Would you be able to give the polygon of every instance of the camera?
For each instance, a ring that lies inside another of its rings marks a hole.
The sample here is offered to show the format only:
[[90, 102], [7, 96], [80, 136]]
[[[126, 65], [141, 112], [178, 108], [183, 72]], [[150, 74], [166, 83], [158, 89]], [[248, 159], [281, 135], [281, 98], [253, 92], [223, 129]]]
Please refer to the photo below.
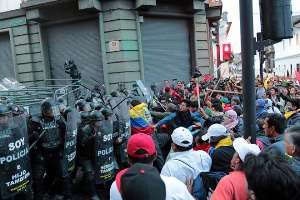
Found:
[[197, 78], [201, 76], [202, 76], [202, 74], [200, 70], [196, 70], [192, 75], [192, 78]]
[[227, 82], [231, 79], [227, 78], [226, 78], [225, 77], [224, 82]]

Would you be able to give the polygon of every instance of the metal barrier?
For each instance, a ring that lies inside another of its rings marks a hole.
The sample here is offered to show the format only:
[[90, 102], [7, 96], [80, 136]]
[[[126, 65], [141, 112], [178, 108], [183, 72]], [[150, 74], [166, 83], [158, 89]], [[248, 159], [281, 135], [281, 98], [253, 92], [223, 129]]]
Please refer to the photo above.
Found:
[[[61, 99], [65, 101], [66, 106], [73, 106], [78, 98], [78, 97], [83, 95], [84, 90], [81, 84], [81, 80], [65, 79], [45, 79], [46, 87], [29, 87], [25, 89], [15, 90], [8, 90], [0, 91], [0, 99], [11, 99], [15, 100], [16, 104], [24, 107], [27, 111], [29, 115], [41, 115], [41, 105], [42, 101], [46, 98], [51, 98], [55, 100]], [[63, 85], [51, 85], [50, 81], [62, 81], [67, 83], [74, 82], [71, 84]]]

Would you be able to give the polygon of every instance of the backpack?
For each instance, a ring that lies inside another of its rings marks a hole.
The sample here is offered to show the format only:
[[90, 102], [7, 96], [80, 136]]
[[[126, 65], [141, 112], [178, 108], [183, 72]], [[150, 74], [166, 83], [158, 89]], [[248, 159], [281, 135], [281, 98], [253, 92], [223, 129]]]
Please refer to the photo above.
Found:
[[217, 185], [222, 178], [227, 175], [225, 172], [201, 172], [196, 178], [194, 181], [193, 194], [194, 197], [198, 200], [207, 200], [211, 195], [217, 186]]

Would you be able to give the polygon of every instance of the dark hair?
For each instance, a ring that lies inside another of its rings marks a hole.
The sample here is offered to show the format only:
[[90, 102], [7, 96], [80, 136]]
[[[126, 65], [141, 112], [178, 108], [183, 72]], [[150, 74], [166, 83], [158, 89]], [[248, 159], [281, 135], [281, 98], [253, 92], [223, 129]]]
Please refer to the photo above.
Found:
[[292, 167], [284, 157], [266, 153], [262, 153], [257, 156], [249, 154], [245, 157], [244, 170], [247, 182], [248, 182], [248, 189], [253, 191], [257, 200], [264, 200], [268, 199], [277, 200], [290, 200], [294, 198], [297, 194], [300, 188], [299, 179], [296, 173]]
[[295, 109], [299, 109], [300, 107], [300, 103], [298, 99], [292, 99], [288, 98], [287, 97], [286, 102], [291, 102], [292, 106], [295, 107], [297, 108]]
[[272, 126], [274, 127], [276, 132], [280, 134], [283, 134], [286, 127], [286, 120], [284, 116], [285, 115], [282, 115], [278, 113], [271, 113], [266, 116], [268, 125], [269, 127]]
[[[139, 158], [133, 157], [128, 154], [128, 158], [131, 160], [132, 164], [139, 163], [147, 164], [151, 164], [154, 161], [155, 153], [145, 158]], [[147, 151], [143, 149], [140, 149], [136, 151], [135, 154], [140, 155], [148, 154], [147, 153]]]
[[288, 141], [290, 144], [290, 145], [295, 147], [297, 151], [297, 154], [300, 155], [300, 126], [293, 126], [291, 127], [286, 129], [285, 132], [285, 133], [289, 133], [288, 136]]
[[261, 85], [263, 85], [265, 84], [261, 81], [259, 81], [260, 86]]
[[188, 150], [192, 149], [193, 145], [192, 143], [191, 145], [187, 147], [183, 147], [178, 145], [174, 143], [176, 147], [180, 152], [184, 151], [188, 151]]
[[138, 100], [133, 100], [129, 103], [134, 107], [138, 105], [142, 103]]
[[212, 104], [212, 106], [215, 110], [219, 112], [223, 112], [223, 108], [221, 104], [217, 103], [213, 103], [215, 104]]
[[270, 91], [266, 91], [266, 96], [271, 97], [271, 92]]
[[277, 87], [273, 87], [270, 89], [274, 89], [275, 92], [278, 93], [278, 88]]
[[186, 99], [185, 98], [182, 102], [186, 104], [187, 108], [188, 106], [189, 108], [191, 103], [190, 100]]
[[170, 88], [168, 87], [166, 87], [165, 90], [165, 92], [170, 92]]
[[238, 104], [236, 105], [240, 105], [240, 100], [237, 98], [233, 98], [232, 101], [234, 101]]
[[191, 101], [190, 103], [190, 107], [197, 108], [198, 108], [198, 102], [196, 101]]
[[243, 114], [243, 110], [242, 109], [239, 105], [235, 105], [232, 107], [233, 109], [237, 114], [237, 116], [239, 116]]
[[194, 138], [198, 137], [199, 138], [197, 142], [200, 144], [207, 143], [208, 141], [209, 140], [204, 141], [202, 140], [202, 136], [206, 134], [207, 132], [207, 130], [199, 130], [197, 134], [196, 134]]

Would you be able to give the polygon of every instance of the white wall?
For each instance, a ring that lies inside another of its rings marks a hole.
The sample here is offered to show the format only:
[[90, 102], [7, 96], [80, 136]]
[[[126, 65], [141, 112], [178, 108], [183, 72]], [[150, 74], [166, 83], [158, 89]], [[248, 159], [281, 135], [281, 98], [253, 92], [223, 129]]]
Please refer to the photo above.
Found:
[[0, 12], [4, 12], [12, 10], [19, 9], [20, 7], [21, 0], [0, 0]]
[[[294, 35], [292, 39], [285, 39], [281, 42], [274, 45], [275, 51], [275, 60], [274, 58], [275, 64], [275, 71], [276, 75], [282, 76], [286, 76], [287, 74], [287, 70], [289, 71], [290, 75], [295, 76], [295, 70], [297, 70], [297, 64], [299, 64], [300, 66], [300, 28], [295, 27], [293, 28], [294, 32]], [[291, 65], [292, 67], [292, 74], [291, 71]]]

